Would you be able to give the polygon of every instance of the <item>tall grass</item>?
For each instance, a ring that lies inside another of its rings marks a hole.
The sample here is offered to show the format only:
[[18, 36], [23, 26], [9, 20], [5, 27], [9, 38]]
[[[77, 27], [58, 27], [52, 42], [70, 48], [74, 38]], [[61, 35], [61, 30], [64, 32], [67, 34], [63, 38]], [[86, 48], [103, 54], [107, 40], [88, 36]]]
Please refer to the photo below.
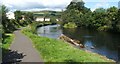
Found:
[[[9, 49], [10, 46], [14, 38], [14, 35], [12, 34], [5, 34], [5, 37], [3, 41], [2, 42], [2, 46], [1, 47], [5, 49]], [[4, 55], [6, 53], [8, 52], [3, 50]]]
[[5, 37], [2, 43], [2, 47], [7, 48], [9, 48], [11, 43], [12, 43], [14, 36], [13, 34], [5, 34]]

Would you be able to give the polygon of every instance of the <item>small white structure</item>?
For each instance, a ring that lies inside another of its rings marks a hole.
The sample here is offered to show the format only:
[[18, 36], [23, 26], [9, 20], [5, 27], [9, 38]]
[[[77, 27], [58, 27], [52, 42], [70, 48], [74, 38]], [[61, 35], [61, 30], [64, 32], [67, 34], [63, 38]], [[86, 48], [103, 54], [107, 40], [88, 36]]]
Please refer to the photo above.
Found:
[[23, 14], [22, 16], [22, 20], [25, 20], [25, 16]]
[[15, 19], [14, 13], [13, 12], [10, 12], [6, 13], [6, 15], [8, 18], [9, 19]]
[[[44, 21], [44, 17], [36, 17], [35, 21], [42, 21], [40, 22]], [[50, 21], [50, 18], [45, 18], [45, 21]], [[56, 21], [59, 21], [59, 19], [56, 19]]]
[[38, 17], [37, 16], [36, 21], [44, 21], [44, 18]]
[[59, 19], [56, 19], [56, 21], [59, 21]]
[[[44, 21], [44, 18], [42, 17], [38, 17], [37, 16], [36, 21]], [[45, 18], [45, 21], [50, 21], [50, 18]]]
[[50, 21], [50, 18], [45, 18], [45, 21]]

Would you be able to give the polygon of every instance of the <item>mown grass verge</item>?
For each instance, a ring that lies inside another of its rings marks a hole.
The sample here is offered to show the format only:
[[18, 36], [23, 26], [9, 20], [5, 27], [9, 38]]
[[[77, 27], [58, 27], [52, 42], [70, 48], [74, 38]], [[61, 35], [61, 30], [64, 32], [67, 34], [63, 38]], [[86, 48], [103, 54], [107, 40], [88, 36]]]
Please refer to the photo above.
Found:
[[88, 62], [88, 63], [89, 64], [89, 62], [112, 62], [111, 60], [106, 60], [108, 59], [104, 58], [101, 56], [97, 54], [89, 53], [82, 50], [76, 48], [67, 43], [60, 40], [48, 38], [46, 37], [37, 36], [37, 35], [32, 33], [29, 28], [25, 28], [22, 30], [22, 34], [23, 33], [27, 36], [32, 40], [35, 47], [39, 52], [40, 53], [42, 57], [45, 62], [79, 62], [83, 64], [84, 62]]

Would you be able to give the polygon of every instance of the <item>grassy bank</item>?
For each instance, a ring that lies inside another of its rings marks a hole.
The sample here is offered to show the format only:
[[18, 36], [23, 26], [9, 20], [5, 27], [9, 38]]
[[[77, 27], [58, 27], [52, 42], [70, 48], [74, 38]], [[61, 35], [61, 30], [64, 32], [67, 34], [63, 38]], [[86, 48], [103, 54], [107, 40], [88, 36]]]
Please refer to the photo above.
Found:
[[[5, 34], [5, 36], [3, 37], [5, 37], [3, 41], [2, 42], [2, 48], [5, 49], [9, 49], [10, 46], [14, 38], [14, 35], [12, 34]], [[3, 53], [6, 53], [8, 51], [4, 51], [3, 49]]]
[[35, 47], [39, 52], [42, 56], [43, 60], [46, 62], [112, 62], [111, 60], [107, 60], [107, 59], [97, 54], [95, 54], [83, 51], [76, 48], [67, 43], [60, 40], [53, 39], [45, 37], [38, 36], [34, 34], [29, 30], [31, 29], [26, 28], [22, 30], [22, 34], [23, 33], [27, 36], [32, 40]]
[[2, 43], [2, 47], [7, 49], [11, 46], [10, 45], [12, 42], [14, 38], [14, 35], [12, 34], [5, 34], [5, 38]]

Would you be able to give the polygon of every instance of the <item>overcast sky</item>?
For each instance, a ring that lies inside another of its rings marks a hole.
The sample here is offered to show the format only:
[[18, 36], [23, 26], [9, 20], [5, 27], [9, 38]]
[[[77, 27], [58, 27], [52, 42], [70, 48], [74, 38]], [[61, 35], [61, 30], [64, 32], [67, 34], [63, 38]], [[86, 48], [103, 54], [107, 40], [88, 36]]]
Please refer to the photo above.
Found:
[[[0, 0], [0, 2], [9, 8], [9, 10], [13, 11], [18, 10], [34, 11], [45, 10], [50, 10], [61, 11], [62, 9], [66, 9], [64, 8], [73, 0]], [[85, 2], [85, 6], [89, 8], [91, 8], [91, 10], [95, 10], [97, 8], [101, 7], [105, 8], [109, 8], [110, 6], [114, 6], [118, 7], [118, 1], [120, 0], [82, 0]]]

